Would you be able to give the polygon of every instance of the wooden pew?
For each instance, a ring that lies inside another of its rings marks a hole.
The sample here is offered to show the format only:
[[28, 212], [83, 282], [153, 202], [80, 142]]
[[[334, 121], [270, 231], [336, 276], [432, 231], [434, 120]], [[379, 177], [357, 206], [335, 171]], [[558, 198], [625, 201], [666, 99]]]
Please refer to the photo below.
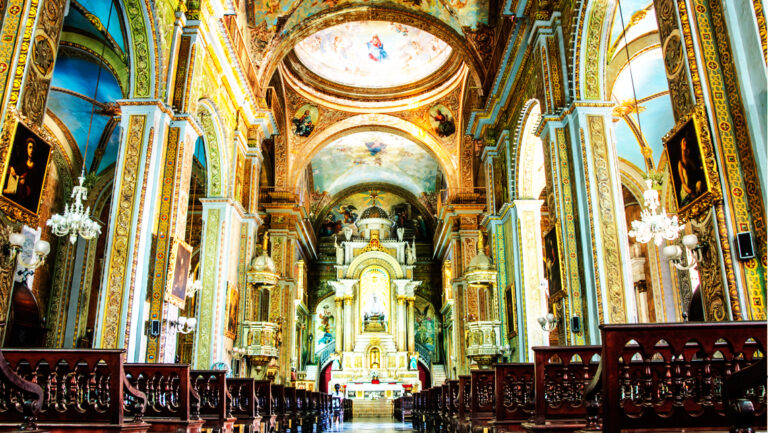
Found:
[[[734, 426], [745, 419], [735, 415], [729, 409], [733, 403], [750, 405], [756, 427], [766, 428], [765, 379], [755, 382], [750, 393], [744, 386], [740, 396], [730, 395], [730, 401], [724, 398], [723, 388], [728, 389], [731, 375], [742, 370], [765, 362], [766, 344], [766, 322], [711, 322], [697, 323], [600, 325], [603, 344], [599, 372], [590, 384], [585, 397], [590, 404], [588, 429], [596, 429], [595, 407], [599, 408], [602, 394], [603, 423], [602, 432], [635, 431], [667, 431], [684, 428], [741, 431], [750, 431], [750, 427]], [[756, 359], [756, 352], [762, 353], [760, 361]]]
[[5, 427], [0, 427], [0, 431], [25, 431], [38, 430], [37, 421], [37, 417], [42, 407], [44, 399], [44, 391], [42, 387], [37, 384], [26, 380], [19, 375], [11, 368], [0, 349], [0, 385], [2, 392], [0, 395], [0, 403], [2, 407], [10, 409], [10, 402], [14, 400], [19, 403], [13, 406], [22, 419], [18, 424]]
[[414, 392], [413, 395], [413, 408], [411, 417], [413, 429], [418, 432], [423, 431], [422, 422], [422, 406], [421, 402], [423, 394], [423, 392]]
[[[146, 395], [132, 386], [124, 375], [123, 350], [11, 349], [3, 349], [5, 371], [0, 394], [0, 406], [5, 408], [0, 414], [0, 429], [17, 429], [19, 424], [36, 425], [39, 429], [52, 432], [122, 432], [145, 433], [151, 426], [142, 420], [146, 406]], [[16, 401], [22, 401], [27, 415], [33, 415], [37, 412], [36, 420], [28, 418], [25, 423], [25, 415], [16, 405]], [[35, 382], [43, 391], [41, 401], [38, 388], [28, 386], [28, 382]]]
[[411, 395], [406, 396], [402, 396], [398, 398], [394, 401], [393, 410], [394, 417], [402, 422], [403, 422], [407, 419], [411, 419], [413, 414], [414, 397]]
[[530, 363], [506, 363], [495, 365], [495, 409], [494, 418], [491, 423], [496, 432], [504, 432], [523, 431], [522, 423], [528, 421], [534, 412], [534, 365]]
[[472, 433], [486, 433], [492, 430], [491, 422], [495, 415], [495, 370], [491, 369], [484, 370], [475, 370], [471, 371], [471, 410], [469, 414], [469, 422]]
[[472, 393], [471, 380], [471, 375], [461, 375], [459, 378], [459, 392], [458, 397], [457, 424], [458, 429], [456, 430], [460, 433], [467, 433], [471, 431], [470, 416], [472, 408], [471, 397]]
[[260, 433], [274, 433], [276, 426], [276, 416], [273, 399], [271, 391], [271, 383], [267, 380], [258, 380], [254, 382], [254, 390], [256, 398], [258, 402], [258, 412], [261, 419], [261, 426]]
[[448, 380], [447, 385], [449, 389], [449, 398], [447, 403], [448, 407], [447, 432], [454, 433], [458, 431], [458, 420], [459, 398], [459, 382], [456, 378], [455, 380]]
[[178, 433], [182, 432], [191, 433], [200, 433], [204, 422], [199, 415], [199, 398], [190, 385], [190, 366], [181, 364], [150, 364], [126, 363], [123, 368], [127, 379], [132, 386], [145, 394], [147, 398], [147, 404], [143, 420], [150, 424], [149, 432], [156, 433], [167, 432]]
[[256, 397], [255, 380], [251, 378], [231, 378], [227, 380], [227, 388], [231, 397], [231, 414], [236, 419], [234, 428], [236, 433], [260, 433], [261, 418], [258, 412], [258, 401]]
[[293, 415], [292, 399], [289, 406], [287, 391], [285, 386], [271, 383], [270, 384], [272, 403], [271, 402], [274, 419], [274, 431], [279, 432], [285, 432], [290, 431], [291, 416]]
[[602, 348], [598, 346], [565, 346], [561, 347], [534, 347], [535, 391], [535, 411], [533, 423], [524, 423], [523, 426], [527, 432], [572, 432], [585, 427], [586, 421], [586, 408], [584, 398], [584, 392], [596, 373]]
[[203, 428], [204, 432], [209, 433], [233, 433], [234, 424], [236, 420], [231, 413], [231, 398], [227, 388], [226, 371], [222, 370], [193, 370], [191, 374], [191, 382], [193, 387], [198, 394], [200, 399], [200, 417], [205, 421]]

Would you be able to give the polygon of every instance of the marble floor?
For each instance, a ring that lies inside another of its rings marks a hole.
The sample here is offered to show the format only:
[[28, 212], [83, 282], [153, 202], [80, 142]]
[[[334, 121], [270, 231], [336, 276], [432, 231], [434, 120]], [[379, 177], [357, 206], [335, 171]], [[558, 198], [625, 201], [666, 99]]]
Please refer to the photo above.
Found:
[[366, 418], [358, 417], [344, 423], [340, 426], [335, 426], [327, 431], [338, 432], [371, 432], [382, 433], [405, 432], [413, 432], [412, 426], [410, 422], [397, 422], [393, 417], [373, 418]]

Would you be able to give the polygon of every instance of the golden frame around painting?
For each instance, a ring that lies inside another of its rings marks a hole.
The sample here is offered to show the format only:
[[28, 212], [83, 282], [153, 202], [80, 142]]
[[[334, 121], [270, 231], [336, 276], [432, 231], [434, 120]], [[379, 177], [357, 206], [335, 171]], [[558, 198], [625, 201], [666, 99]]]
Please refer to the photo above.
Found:
[[185, 305], [187, 284], [191, 266], [192, 247], [181, 239], [174, 238], [171, 246], [171, 250], [169, 258], [166, 291], [166, 299], [169, 303], [183, 309]]
[[[702, 105], [698, 105], [687, 114], [679, 119], [675, 125], [662, 139], [669, 163], [671, 187], [670, 191], [674, 196], [681, 222], [685, 222], [697, 216], [712, 206], [722, 198], [710, 132], [705, 109]], [[692, 139], [696, 141], [695, 145], [688, 144]]]
[[[0, 135], [0, 159], [3, 163], [0, 191], [0, 211], [4, 212], [10, 219], [19, 221], [30, 226], [37, 226], [39, 221], [39, 210], [46, 184], [51, 152], [53, 147], [53, 139], [44, 129], [20, 115], [17, 111], [11, 108], [5, 117]], [[25, 145], [32, 148], [31, 152], [42, 146], [44, 150], [33, 155], [27, 154], [28, 160], [24, 160], [24, 149]], [[26, 171], [24, 175], [17, 173], [16, 165]], [[23, 197], [20, 189], [24, 191]], [[24, 145], [19, 145], [22, 140]]]
[[226, 326], [224, 332], [225, 337], [235, 340], [237, 336], [237, 326], [239, 322], [239, 317], [240, 295], [238, 286], [230, 281], [227, 281], [227, 317]]

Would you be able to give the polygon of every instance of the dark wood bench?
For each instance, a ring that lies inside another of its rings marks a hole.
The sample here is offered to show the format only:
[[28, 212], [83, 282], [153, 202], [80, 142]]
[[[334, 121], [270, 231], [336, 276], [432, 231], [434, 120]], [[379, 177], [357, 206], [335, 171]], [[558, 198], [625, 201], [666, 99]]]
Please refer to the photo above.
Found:
[[283, 385], [274, 384], [270, 384], [272, 401], [272, 410], [274, 418], [274, 431], [279, 432], [285, 432], [290, 431], [290, 414], [292, 414], [292, 400], [290, 403], [286, 389]]
[[397, 419], [403, 422], [407, 419], [411, 419], [413, 414], [414, 396], [401, 396], [393, 401], [393, 416]]
[[495, 416], [495, 370], [491, 369], [486, 369], [482, 370], [474, 370], [470, 372], [471, 378], [471, 411], [469, 414], [469, 422], [472, 433], [486, 433], [491, 431], [492, 426], [491, 422]]
[[149, 432], [194, 433], [200, 433], [204, 422], [200, 417], [199, 410], [199, 397], [194, 389], [190, 385], [190, 366], [181, 364], [150, 364], [126, 363], [124, 367], [124, 372], [129, 383], [136, 389], [144, 393], [148, 399], [143, 419], [150, 424]]
[[271, 392], [271, 383], [267, 380], [256, 380], [254, 383], [254, 390], [256, 398], [258, 402], [258, 414], [259, 412], [261, 426], [260, 431], [262, 433], [275, 433], [276, 415], [273, 408], [273, 400]]
[[472, 410], [472, 390], [471, 375], [461, 375], [459, 378], [459, 389], [457, 419], [458, 433], [467, 433], [471, 431], [470, 414]]
[[260, 433], [261, 417], [258, 412], [258, 400], [256, 396], [255, 380], [251, 378], [231, 378], [227, 380], [227, 388], [231, 398], [231, 415], [236, 418], [235, 425], [235, 430], [239, 433]]
[[523, 424], [524, 429], [529, 432], [572, 432], [584, 428], [586, 423], [586, 408], [584, 398], [584, 392], [596, 373], [600, 361], [601, 346], [574, 346], [546, 347], [534, 347], [535, 371], [535, 412], [533, 422]]
[[191, 380], [192, 386], [198, 394], [200, 399], [200, 416], [205, 422], [202, 428], [212, 433], [232, 433], [236, 419], [231, 415], [231, 398], [227, 388], [226, 371], [222, 370], [193, 370], [191, 374]]
[[[122, 432], [143, 433], [149, 431], [150, 425], [142, 420], [147, 400], [146, 395], [132, 386], [124, 375], [123, 350], [3, 349], [5, 373], [0, 396], [0, 428], [16, 430], [20, 424], [37, 425], [39, 429], [52, 432]], [[39, 400], [38, 388], [27, 386], [28, 382], [33, 382], [42, 389], [42, 400]]]
[[602, 406], [603, 416], [602, 432], [634, 431], [668, 431], [682, 428], [741, 431], [750, 431], [752, 426], [742, 426], [751, 417], [755, 427], [766, 427], [765, 378], [750, 385], [735, 386], [739, 391], [728, 396], [724, 391], [734, 386], [730, 377], [741, 370], [760, 370], [760, 365], [765, 362], [766, 340], [766, 322], [720, 322], [714, 323], [635, 324], [627, 325], [600, 325], [603, 343], [599, 372], [589, 386], [585, 398], [589, 404], [588, 424], [585, 430], [600, 430], [596, 410]]
[[491, 423], [496, 432], [504, 432], [523, 431], [522, 423], [530, 420], [534, 410], [534, 365], [530, 363], [506, 363], [494, 365], [495, 373], [494, 377], [496, 394], [494, 419]]

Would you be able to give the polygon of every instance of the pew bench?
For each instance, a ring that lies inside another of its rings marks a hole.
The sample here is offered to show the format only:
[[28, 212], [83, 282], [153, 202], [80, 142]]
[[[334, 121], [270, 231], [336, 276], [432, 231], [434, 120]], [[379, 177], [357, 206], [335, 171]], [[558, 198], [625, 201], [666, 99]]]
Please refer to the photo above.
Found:
[[193, 370], [190, 378], [192, 386], [199, 396], [200, 402], [200, 417], [204, 420], [203, 429], [203, 433], [233, 433], [236, 418], [232, 416], [231, 409], [231, 402], [232, 398], [227, 388], [226, 371], [222, 370]]
[[494, 419], [490, 422], [495, 432], [501, 433], [508, 432], [523, 431], [522, 423], [528, 421], [533, 414], [535, 401], [534, 396], [534, 365], [530, 363], [503, 363], [494, 365], [495, 373], [494, 377], [495, 385], [495, 406]]

